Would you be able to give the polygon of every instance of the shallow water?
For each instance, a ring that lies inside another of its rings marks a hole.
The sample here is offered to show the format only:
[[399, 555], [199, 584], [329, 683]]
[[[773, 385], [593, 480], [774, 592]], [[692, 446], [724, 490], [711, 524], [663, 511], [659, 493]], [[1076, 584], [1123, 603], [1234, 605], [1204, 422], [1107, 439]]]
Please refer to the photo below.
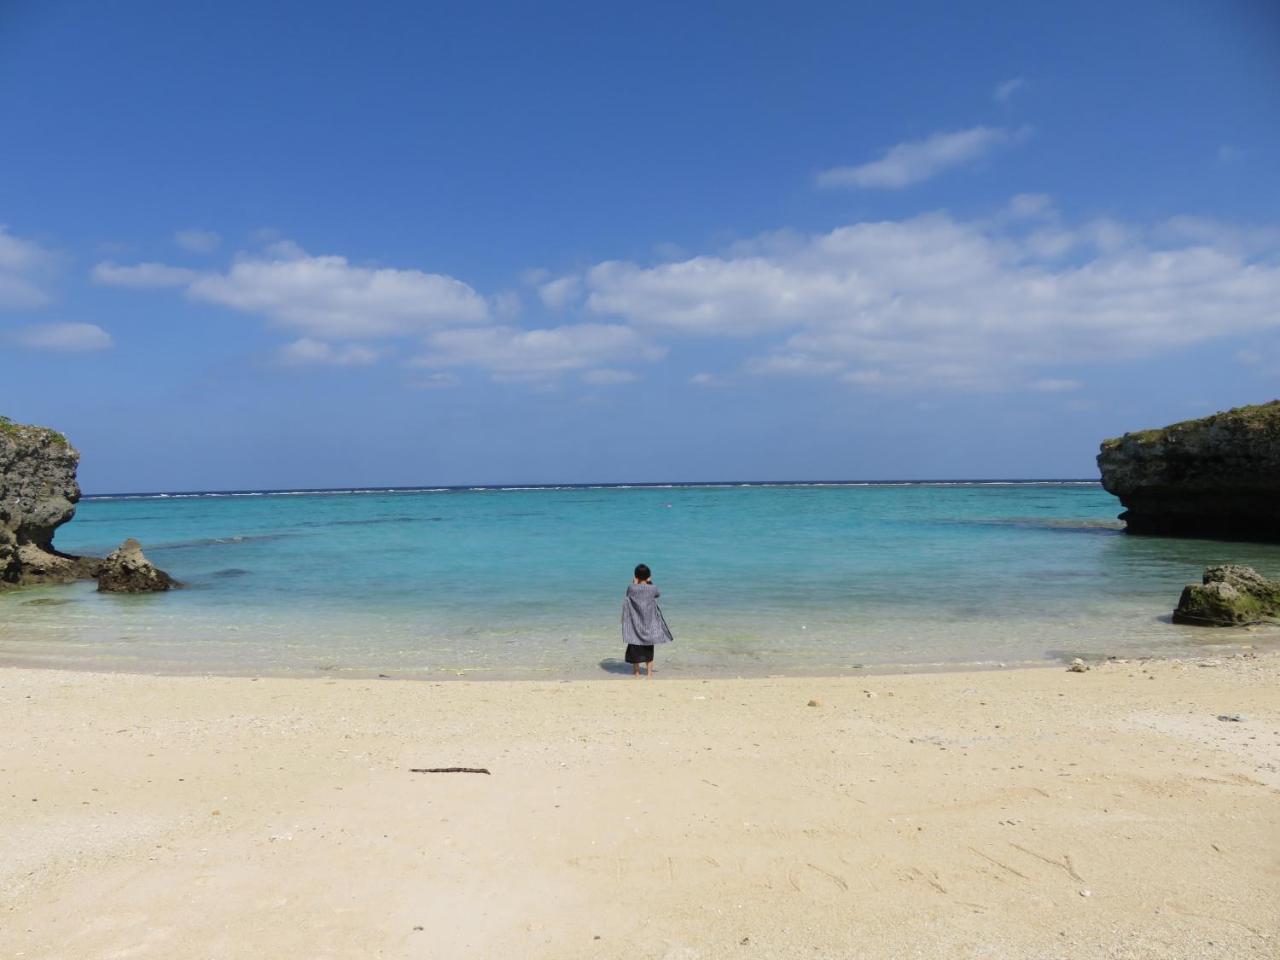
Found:
[[149, 671], [476, 677], [581, 676], [621, 669], [618, 612], [631, 569], [640, 560], [652, 566], [677, 643], [658, 652], [659, 670], [688, 675], [844, 672], [859, 669], [1030, 663], [1062, 656], [1194, 655], [1274, 642], [1277, 633], [1209, 630], [1172, 625], [1167, 618], [1181, 588], [1211, 562], [1243, 562], [1280, 576], [1280, 547], [1125, 536], [1115, 520], [1119, 503], [1094, 483], [588, 487], [88, 498], [58, 535], [56, 545], [67, 552], [105, 554], [127, 536], [139, 537], [150, 557], [189, 588], [155, 597], [98, 595], [91, 583], [0, 594], [0, 661], [16, 663]]

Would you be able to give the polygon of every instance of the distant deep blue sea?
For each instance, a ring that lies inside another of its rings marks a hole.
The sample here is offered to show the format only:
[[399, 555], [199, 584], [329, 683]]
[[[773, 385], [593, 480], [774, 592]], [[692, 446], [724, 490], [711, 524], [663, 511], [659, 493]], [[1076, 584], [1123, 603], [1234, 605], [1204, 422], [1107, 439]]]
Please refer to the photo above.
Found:
[[0, 593], [0, 663], [145, 671], [450, 678], [583, 677], [620, 669], [619, 604], [636, 562], [651, 565], [676, 642], [658, 653], [659, 675], [761, 675], [1026, 664], [1070, 656], [1195, 655], [1275, 642], [1276, 632], [1216, 631], [1176, 626], [1168, 620], [1181, 588], [1212, 562], [1243, 562], [1280, 577], [1280, 547], [1126, 536], [1115, 519], [1120, 504], [1094, 482], [995, 482], [731, 484], [262, 492], [89, 497], [57, 535], [55, 546], [72, 553], [105, 554], [128, 536], [139, 537], [152, 560], [188, 585], [187, 589], [154, 596], [98, 595], [92, 583]]

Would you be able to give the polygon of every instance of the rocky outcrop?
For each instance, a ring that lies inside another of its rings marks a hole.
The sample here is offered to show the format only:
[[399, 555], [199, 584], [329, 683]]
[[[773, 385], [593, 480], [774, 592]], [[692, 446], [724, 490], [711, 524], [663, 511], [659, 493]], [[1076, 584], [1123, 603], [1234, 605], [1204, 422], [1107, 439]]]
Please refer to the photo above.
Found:
[[1245, 407], [1152, 430], [1137, 432], [1104, 441], [1097, 459], [1104, 488], [1118, 497], [1126, 509], [1121, 515], [1130, 533], [1280, 542], [1280, 400], [1261, 405]]
[[155, 567], [143, 554], [140, 543], [136, 539], [130, 538], [102, 561], [97, 576], [99, 592], [139, 593], [166, 591], [180, 584], [163, 571]]
[[99, 560], [69, 556], [54, 549], [52, 542], [56, 528], [72, 518], [80, 494], [75, 476], [79, 455], [62, 434], [46, 428], [16, 424], [0, 416], [0, 585], [67, 582], [96, 575]]
[[1280, 581], [1267, 580], [1250, 567], [1239, 565], [1222, 565], [1205, 568], [1202, 584], [1190, 584], [1185, 587], [1173, 616], [1173, 622], [1203, 626], [1236, 626], [1280, 619]]

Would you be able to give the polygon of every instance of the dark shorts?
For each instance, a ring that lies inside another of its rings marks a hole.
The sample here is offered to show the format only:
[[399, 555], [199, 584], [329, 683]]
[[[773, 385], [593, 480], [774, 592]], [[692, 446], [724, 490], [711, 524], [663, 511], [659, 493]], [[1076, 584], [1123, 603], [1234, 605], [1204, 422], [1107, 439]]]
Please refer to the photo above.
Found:
[[651, 663], [654, 659], [654, 645], [646, 645], [628, 644], [626, 650], [625, 657], [625, 661], [632, 664], [645, 663]]

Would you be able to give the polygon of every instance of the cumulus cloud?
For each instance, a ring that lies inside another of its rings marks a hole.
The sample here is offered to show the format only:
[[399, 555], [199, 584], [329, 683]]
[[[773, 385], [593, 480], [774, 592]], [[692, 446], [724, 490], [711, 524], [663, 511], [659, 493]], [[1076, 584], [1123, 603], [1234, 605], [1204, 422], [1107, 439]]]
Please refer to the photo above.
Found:
[[[318, 341], [380, 338], [419, 335], [441, 326], [482, 322], [489, 318], [493, 306], [470, 286], [449, 276], [416, 270], [354, 265], [341, 255], [312, 256], [292, 241], [279, 239], [260, 252], [239, 255], [225, 272], [197, 271], [152, 262], [123, 266], [110, 262], [98, 264], [92, 272], [95, 282], [122, 287], [184, 287], [189, 298], [267, 317], [276, 324]], [[495, 306], [501, 313], [518, 306], [518, 298], [500, 296]]]
[[0, 308], [27, 308], [41, 306], [49, 302], [49, 297], [42, 287], [42, 283], [53, 271], [57, 258], [55, 254], [35, 242], [14, 236], [5, 225], [0, 224]]
[[278, 355], [281, 362], [290, 365], [364, 366], [375, 363], [380, 357], [379, 351], [360, 344], [347, 344], [336, 346], [327, 342], [305, 337], [281, 347]]
[[217, 233], [212, 231], [192, 227], [176, 231], [174, 235], [174, 242], [181, 248], [190, 252], [204, 254], [213, 252], [220, 246], [222, 237]]
[[187, 286], [200, 276], [199, 271], [152, 262], [146, 262], [122, 267], [110, 261], [104, 261], [93, 268], [91, 275], [94, 282], [105, 285], [141, 289]]
[[22, 346], [35, 349], [76, 352], [106, 349], [112, 346], [112, 337], [104, 330], [95, 324], [67, 322], [31, 325], [18, 329], [13, 335], [13, 339]]
[[1021, 77], [1015, 77], [1003, 81], [997, 84], [993, 91], [993, 98], [997, 101], [1003, 103], [1008, 102], [1016, 92], [1024, 87], [1026, 83], [1025, 79]]
[[[1140, 357], [1218, 337], [1280, 327], [1280, 245], [1263, 248], [1264, 234], [1198, 220], [1193, 229], [1092, 221], [1073, 226], [1056, 223], [1053, 243], [1046, 243], [1039, 222], [1004, 217], [968, 222], [939, 213], [899, 221], [863, 222], [810, 236], [773, 234], [735, 247], [730, 253], [647, 267], [617, 261], [601, 264], [583, 274], [587, 310], [659, 333], [732, 337], [761, 336], [771, 345], [745, 364], [747, 373], [836, 377], [865, 386], [1011, 387], [1035, 382], [1035, 369]], [[1067, 379], [1044, 378], [1035, 390], [1067, 390]], [[1044, 202], [1023, 202], [1024, 213], [1044, 212]]]
[[239, 258], [226, 273], [199, 276], [188, 288], [189, 297], [246, 312], [257, 313], [314, 338], [377, 338], [419, 333], [447, 324], [479, 322], [488, 318], [489, 305], [472, 287], [451, 277], [417, 270], [355, 266], [342, 256], [312, 256], [289, 242], [273, 245], [265, 254]]
[[666, 353], [629, 326], [587, 323], [540, 329], [523, 329], [507, 326], [444, 330], [433, 333], [427, 339], [428, 350], [411, 361], [414, 366], [430, 368], [473, 367], [487, 370], [494, 379], [509, 382], [553, 379], [565, 373], [592, 370], [605, 364], [638, 360], [651, 361], [660, 358]]
[[951, 168], [975, 161], [997, 147], [1025, 137], [1030, 131], [979, 126], [959, 131], [936, 133], [923, 140], [901, 143], [888, 149], [880, 159], [856, 166], [846, 166], [829, 169], [817, 174], [817, 184], [821, 187], [845, 187], [899, 189], [931, 178]]
[[1038, 219], [1051, 218], [1056, 214], [1052, 198], [1046, 194], [1032, 193], [1024, 193], [1013, 196], [1008, 204], [1008, 210], [1011, 216], [1021, 219]]
[[580, 295], [581, 285], [579, 278], [572, 276], [566, 276], [541, 284], [538, 289], [539, 297], [548, 308], [555, 310], [561, 310]]

